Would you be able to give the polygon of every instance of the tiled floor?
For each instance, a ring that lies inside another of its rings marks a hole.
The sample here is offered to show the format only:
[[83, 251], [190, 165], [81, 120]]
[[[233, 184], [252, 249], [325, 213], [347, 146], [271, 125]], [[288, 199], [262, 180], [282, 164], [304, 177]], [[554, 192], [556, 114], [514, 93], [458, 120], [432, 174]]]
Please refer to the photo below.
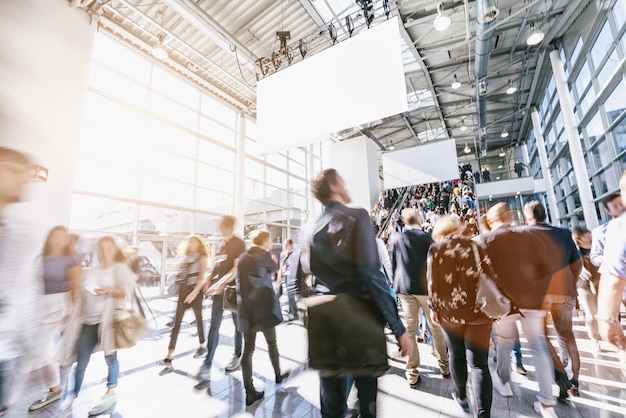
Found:
[[[174, 364], [179, 372], [161, 376], [157, 375], [161, 368], [156, 362], [165, 356], [170, 330], [164, 326], [176, 305], [170, 299], [151, 302], [157, 322], [151, 321], [152, 332], [137, 347], [118, 353], [122, 374], [119, 384], [117, 412], [112, 416], [117, 418], [172, 417], [273, 417], [319, 417], [319, 385], [316, 373], [305, 368], [306, 348], [305, 330], [298, 324], [282, 324], [277, 330], [282, 369], [291, 371], [291, 377], [278, 387], [273, 381], [273, 372], [268, 358], [264, 339], [260, 336], [254, 360], [255, 384], [258, 390], [265, 389], [266, 398], [251, 407], [245, 407], [241, 371], [225, 374], [222, 370], [232, 353], [233, 324], [229, 317], [225, 318], [221, 331], [221, 339], [212, 373], [212, 384], [208, 391], [194, 391], [194, 375], [202, 360], [191, 358], [197, 344], [196, 327], [185, 323], [180, 337]], [[409, 389], [403, 376], [403, 362], [394, 360], [390, 371], [379, 379], [378, 411], [380, 417], [466, 417], [451, 399], [452, 382], [440, 376], [434, 359], [428, 346], [420, 344], [422, 363], [422, 379], [418, 390]], [[567, 403], [558, 403], [556, 410], [560, 417], [626, 417], [626, 369], [619, 364], [614, 352], [594, 354], [590, 343], [586, 338], [582, 321], [576, 319], [576, 326], [582, 363], [581, 376], [581, 396]], [[514, 398], [505, 399], [494, 393], [492, 417], [537, 417], [532, 407], [538, 385], [532, 379], [534, 371], [532, 359], [527, 357], [525, 363], [529, 372], [528, 378], [514, 374]], [[106, 366], [101, 353], [95, 353], [87, 372], [83, 391], [74, 405], [73, 416], [83, 418], [105, 390]], [[21, 397], [19, 406], [11, 411], [9, 417], [45, 418], [58, 416], [59, 402], [34, 413], [26, 412], [28, 405], [39, 396], [43, 388], [36, 378], [31, 378], [27, 389]], [[190, 321], [194, 318], [190, 310], [185, 318]], [[390, 344], [390, 353], [396, 349]]]

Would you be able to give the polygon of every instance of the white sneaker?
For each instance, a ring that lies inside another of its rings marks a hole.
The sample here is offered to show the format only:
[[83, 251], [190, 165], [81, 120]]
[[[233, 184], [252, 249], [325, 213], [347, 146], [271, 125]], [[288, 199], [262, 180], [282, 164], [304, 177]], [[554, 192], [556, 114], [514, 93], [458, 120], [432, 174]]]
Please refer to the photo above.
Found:
[[545, 418], [558, 418], [558, 417], [555, 411], [554, 407], [551, 406], [547, 407], [543, 405], [539, 401], [535, 401], [534, 404], [534, 408], [537, 413], [541, 416]]
[[94, 406], [88, 413], [89, 416], [97, 416], [111, 413], [115, 406], [117, 401], [117, 397], [115, 393], [103, 396], [99, 403]]
[[510, 382], [503, 383], [500, 377], [496, 375], [492, 377], [493, 389], [499, 394], [503, 397], [513, 397], [513, 392], [511, 387]]

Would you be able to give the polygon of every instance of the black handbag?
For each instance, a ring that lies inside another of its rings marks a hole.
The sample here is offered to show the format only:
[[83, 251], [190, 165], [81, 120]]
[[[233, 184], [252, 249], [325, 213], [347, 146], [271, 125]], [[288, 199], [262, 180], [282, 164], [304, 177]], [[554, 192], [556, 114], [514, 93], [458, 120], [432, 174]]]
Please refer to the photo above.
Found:
[[236, 286], [226, 286], [224, 290], [223, 299], [223, 309], [230, 311], [237, 312], [238, 308], [237, 297], [237, 291]]
[[346, 294], [314, 296], [305, 299], [304, 302], [308, 309], [304, 321], [308, 332], [309, 364], [311, 368], [337, 376], [364, 376], [377, 377], [383, 375], [388, 369], [386, 338], [384, 333], [385, 321], [372, 301], [363, 297], [354, 296]]

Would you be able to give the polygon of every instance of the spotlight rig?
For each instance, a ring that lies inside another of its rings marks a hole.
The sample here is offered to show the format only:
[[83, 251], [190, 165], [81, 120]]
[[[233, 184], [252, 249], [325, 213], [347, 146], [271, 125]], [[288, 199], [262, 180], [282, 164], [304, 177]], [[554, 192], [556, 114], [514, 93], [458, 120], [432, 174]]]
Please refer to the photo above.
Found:
[[[280, 70], [286, 62], [288, 67], [299, 55], [303, 60], [310, 51], [317, 52], [350, 37], [360, 28], [365, 27], [370, 28], [378, 13], [379, 17], [384, 15], [388, 19], [392, 13], [389, 0], [378, 1], [374, 0], [355, 0], [360, 10], [328, 23], [327, 27], [289, 44], [291, 37], [290, 31], [276, 31], [276, 37], [281, 45], [267, 57], [261, 57], [256, 62], [257, 71], [256, 76], [258, 80]], [[343, 26], [344, 32], [340, 34], [338, 28]], [[376, 7], [377, 3], [381, 4]]]

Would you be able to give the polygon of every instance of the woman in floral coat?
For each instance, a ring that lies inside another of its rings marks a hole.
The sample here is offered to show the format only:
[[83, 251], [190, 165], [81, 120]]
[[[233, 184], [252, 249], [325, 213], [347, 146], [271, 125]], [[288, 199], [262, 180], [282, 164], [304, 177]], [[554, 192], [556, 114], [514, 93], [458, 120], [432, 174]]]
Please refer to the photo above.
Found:
[[430, 301], [433, 322], [441, 324], [450, 355], [450, 369], [456, 388], [451, 395], [465, 412], [469, 412], [469, 403], [467, 399], [467, 364], [469, 363], [473, 391], [476, 396], [477, 417], [490, 417], [492, 398], [492, 383], [488, 367], [488, 354], [492, 320], [484, 315], [476, 305], [476, 292], [479, 274], [479, 268], [476, 258], [477, 253], [482, 269], [491, 274], [491, 266], [489, 260], [479, 246], [470, 239], [461, 236], [463, 226], [459, 220], [448, 216], [440, 219], [436, 224], [433, 231], [433, 239], [435, 243], [431, 246], [428, 259], [428, 277]]

